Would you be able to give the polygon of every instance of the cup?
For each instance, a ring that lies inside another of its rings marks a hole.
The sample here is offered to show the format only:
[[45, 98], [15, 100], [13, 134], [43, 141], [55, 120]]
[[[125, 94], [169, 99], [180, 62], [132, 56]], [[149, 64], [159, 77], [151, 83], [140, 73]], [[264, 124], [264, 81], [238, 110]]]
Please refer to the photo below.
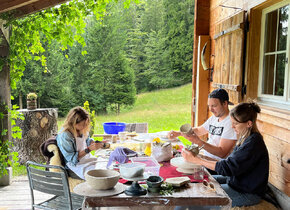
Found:
[[204, 178], [204, 171], [203, 167], [196, 167], [195, 169], [194, 167], [193, 178], [196, 180], [203, 180]]
[[118, 134], [120, 142], [122, 143], [126, 140], [127, 136], [127, 132], [119, 132]]

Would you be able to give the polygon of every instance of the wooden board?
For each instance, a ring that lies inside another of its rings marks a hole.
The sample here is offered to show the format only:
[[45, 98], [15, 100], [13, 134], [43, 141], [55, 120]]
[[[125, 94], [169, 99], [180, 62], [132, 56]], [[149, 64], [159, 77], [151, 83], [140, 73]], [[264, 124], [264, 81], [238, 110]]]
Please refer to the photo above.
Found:
[[[224, 84], [229, 86], [234, 85], [242, 87], [243, 67], [243, 61], [244, 53], [243, 55], [244, 43], [244, 35], [245, 13], [241, 12], [236, 15], [222, 22], [216, 26], [215, 31], [215, 52], [214, 69], [213, 86], [216, 86], [216, 84]], [[230, 99], [233, 103], [237, 103], [241, 102], [242, 97], [240, 89], [235, 91], [228, 89]]]

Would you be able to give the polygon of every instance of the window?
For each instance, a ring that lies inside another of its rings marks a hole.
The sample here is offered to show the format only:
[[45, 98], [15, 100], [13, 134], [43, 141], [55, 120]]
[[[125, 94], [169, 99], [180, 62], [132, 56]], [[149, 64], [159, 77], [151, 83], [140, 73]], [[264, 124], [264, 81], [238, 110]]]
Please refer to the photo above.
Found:
[[289, 34], [290, 14], [289, 16], [290, 6], [290, 0], [287, 0], [263, 10], [262, 15], [262, 22], [260, 58], [259, 88], [258, 93], [259, 99], [262, 101], [281, 102], [285, 104], [290, 104], [290, 78], [289, 74], [290, 74], [288, 62], [289, 58], [290, 40], [288, 34]]

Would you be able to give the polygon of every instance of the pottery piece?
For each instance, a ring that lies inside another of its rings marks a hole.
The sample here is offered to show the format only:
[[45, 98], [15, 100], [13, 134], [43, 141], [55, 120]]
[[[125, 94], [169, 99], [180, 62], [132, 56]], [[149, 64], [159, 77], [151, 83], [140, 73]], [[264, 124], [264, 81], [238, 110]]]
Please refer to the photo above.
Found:
[[148, 187], [148, 190], [153, 193], [156, 193], [160, 191], [161, 187], [162, 184], [164, 179], [160, 176], [151, 176], [147, 179], [146, 183]]
[[175, 187], [179, 187], [184, 185], [190, 182], [190, 178], [188, 177], [175, 177], [173, 178], [168, 178], [166, 179], [166, 183], [170, 184]]
[[150, 176], [147, 180], [146, 182], [149, 188], [157, 188], [161, 187], [161, 185], [163, 182], [163, 178], [160, 176]]
[[123, 178], [130, 178], [139, 177], [143, 176], [143, 175], [145, 168], [146, 164], [144, 163], [124, 163], [126, 164], [121, 164], [119, 165], [120, 173]]
[[188, 134], [186, 135], [194, 134], [194, 132], [190, 124], [186, 123], [188, 124], [184, 124], [180, 127], [180, 131], [183, 133]]
[[194, 156], [198, 155], [200, 150], [197, 144], [193, 144], [188, 146], [187, 147], [186, 149], [190, 151]]
[[117, 183], [120, 177], [120, 173], [116, 171], [112, 170], [100, 169], [89, 170], [85, 175], [85, 179], [89, 186], [95, 190], [105, 190], [112, 189]]

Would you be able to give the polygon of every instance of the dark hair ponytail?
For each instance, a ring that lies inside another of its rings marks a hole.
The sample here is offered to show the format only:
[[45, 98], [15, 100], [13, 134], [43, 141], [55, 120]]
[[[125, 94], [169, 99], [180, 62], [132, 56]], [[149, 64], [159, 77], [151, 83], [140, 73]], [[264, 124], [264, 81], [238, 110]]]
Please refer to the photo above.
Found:
[[248, 131], [247, 133], [242, 136], [238, 142], [238, 145], [242, 144], [245, 139], [246, 138], [251, 134], [257, 132], [255, 133], [260, 133], [257, 127], [256, 121], [257, 119], [257, 114], [261, 112], [261, 110], [259, 106], [254, 102], [251, 102], [247, 103], [241, 103], [234, 107], [230, 112], [230, 116], [236, 121], [240, 123], [244, 123], [250, 121], [252, 121], [253, 125], [252, 126]]

